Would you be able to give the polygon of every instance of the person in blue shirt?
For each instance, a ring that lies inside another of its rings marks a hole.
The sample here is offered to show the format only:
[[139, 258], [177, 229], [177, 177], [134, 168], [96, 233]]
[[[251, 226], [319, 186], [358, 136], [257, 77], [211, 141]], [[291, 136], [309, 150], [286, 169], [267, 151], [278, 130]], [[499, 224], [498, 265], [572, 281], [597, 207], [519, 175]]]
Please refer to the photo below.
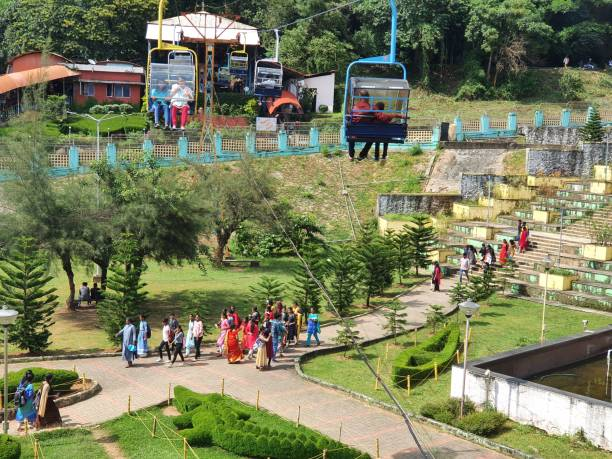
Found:
[[151, 103], [150, 110], [154, 115], [155, 128], [160, 128], [160, 111], [163, 110], [164, 122], [164, 127], [169, 128], [170, 119], [169, 96], [169, 91], [167, 86], [163, 81], [159, 81], [151, 91], [150, 99]]
[[27, 370], [18, 386], [15, 397], [17, 409], [15, 420], [19, 423], [18, 431], [22, 429], [26, 421], [31, 425], [35, 424], [37, 412], [34, 406], [35, 393], [33, 385], [34, 376], [31, 370]]

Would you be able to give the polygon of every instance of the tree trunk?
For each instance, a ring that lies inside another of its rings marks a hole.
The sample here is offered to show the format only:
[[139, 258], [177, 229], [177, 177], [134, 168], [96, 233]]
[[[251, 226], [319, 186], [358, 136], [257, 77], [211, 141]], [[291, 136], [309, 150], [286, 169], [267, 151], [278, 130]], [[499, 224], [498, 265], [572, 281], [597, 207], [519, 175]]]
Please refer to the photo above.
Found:
[[108, 264], [107, 264], [103, 266], [100, 266], [101, 274], [101, 285], [100, 287], [102, 290], [106, 290], [107, 279], [108, 273]]
[[75, 292], [74, 273], [72, 267], [71, 258], [69, 253], [64, 252], [60, 256], [62, 267], [66, 274], [68, 279], [69, 287], [69, 295], [66, 301], [66, 305], [68, 310], [73, 310], [75, 305]]
[[371, 294], [368, 288], [368, 292], [366, 298], [366, 307], [369, 308], [370, 306], [370, 302]]
[[225, 249], [229, 240], [231, 236], [231, 232], [223, 230], [216, 232], [217, 245], [214, 251], [213, 259], [213, 263], [217, 265], [217, 266], [221, 266], [224, 258]]
[[489, 57], [487, 71], [487, 80], [490, 81], [491, 67], [492, 66], [493, 50], [491, 50]]

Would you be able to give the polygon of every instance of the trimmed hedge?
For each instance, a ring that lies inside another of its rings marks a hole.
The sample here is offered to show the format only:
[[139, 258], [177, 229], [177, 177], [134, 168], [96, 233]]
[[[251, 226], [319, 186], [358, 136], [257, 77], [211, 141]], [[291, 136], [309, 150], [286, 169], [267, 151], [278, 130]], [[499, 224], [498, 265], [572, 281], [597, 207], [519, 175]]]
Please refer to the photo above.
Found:
[[12, 437], [8, 435], [2, 434], [0, 437], [0, 459], [19, 459], [21, 454], [21, 445]]
[[[17, 389], [19, 383], [28, 369], [32, 371], [34, 376], [34, 385], [36, 389], [49, 373], [53, 374], [53, 378], [52, 385], [54, 389], [65, 389], [69, 388], [71, 384], [79, 378], [79, 376], [75, 371], [50, 369], [36, 367], [34, 368], [27, 368], [17, 371], [8, 373], [8, 385], [9, 397], [11, 401]], [[0, 389], [4, 391], [4, 382], [3, 378], [0, 378]]]
[[216, 394], [198, 394], [178, 385], [175, 389], [175, 405], [182, 414], [172, 420], [191, 446], [205, 447], [215, 445], [235, 454], [249, 457], [283, 459], [308, 459], [321, 454], [324, 449], [328, 449], [327, 458], [332, 459], [354, 459], [358, 457], [366, 459], [370, 456], [331, 439], [320, 433], [302, 426], [297, 427], [292, 423], [250, 406], [246, 406], [235, 400]]
[[437, 363], [439, 369], [446, 367], [455, 356], [459, 345], [460, 332], [458, 326], [452, 325], [441, 330], [435, 335], [417, 346], [411, 347], [401, 352], [394, 360], [392, 372], [393, 383], [397, 386], [406, 388], [406, 379], [409, 374], [412, 385], [433, 376], [435, 363]]
[[452, 398], [439, 402], [435, 402], [424, 404], [420, 411], [423, 416], [427, 417], [446, 424], [451, 425], [468, 432], [485, 437], [493, 435], [500, 431], [507, 420], [506, 416], [489, 407], [479, 412], [475, 410], [475, 404], [466, 398], [464, 405], [464, 417], [460, 420], [460, 399], [456, 398]]

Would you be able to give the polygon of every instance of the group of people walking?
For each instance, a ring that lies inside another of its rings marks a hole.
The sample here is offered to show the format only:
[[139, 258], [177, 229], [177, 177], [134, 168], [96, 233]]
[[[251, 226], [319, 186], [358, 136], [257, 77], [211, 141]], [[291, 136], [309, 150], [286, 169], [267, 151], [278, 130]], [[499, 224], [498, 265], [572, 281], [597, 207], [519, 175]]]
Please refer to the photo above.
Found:
[[18, 430], [22, 430], [26, 423], [38, 429], [49, 427], [61, 426], [62, 420], [58, 409], [53, 399], [52, 390], [52, 385], [53, 375], [50, 373], [46, 375], [44, 380], [37, 391], [34, 390], [34, 373], [30, 370], [26, 370], [14, 394], [14, 404], [16, 408], [16, 420], [19, 424]]
[[[262, 316], [255, 305], [246, 319], [242, 320], [234, 306], [224, 309], [215, 327], [220, 331], [216, 343], [216, 353], [218, 357], [225, 356], [229, 363], [237, 363], [246, 358], [250, 360], [255, 357], [256, 367], [261, 370], [271, 367], [271, 361], [277, 361], [277, 356], [282, 356], [287, 347], [297, 345], [305, 323], [307, 335], [305, 346], [309, 347], [313, 338], [319, 346], [320, 322], [319, 315], [313, 307], [308, 314], [296, 304], [290, 307], [279, 301], [275, 305], [268, 301]], [[179, 356], [182, 365], [193, 350], [195, 362], [201, 357], [201, 345], [206, 330], [199, 314], [190, 314], [187, 325], [183, 329], [174, 313], [162, 320], [161, 333], [162, 337], [157, 350], [159, 356], [157, 361], [163, 363], [166, 355], [168, 365], [173, 366]], [[149, 341], [151, 337], [151, 329], [144, 315], [140, 315], [138, 331], [130, 318], [126, 319], [125, 326], [115, 335], [122, 338], [122, 357], [129, 369], [137, 357], [146, 357], [149, 353]]]

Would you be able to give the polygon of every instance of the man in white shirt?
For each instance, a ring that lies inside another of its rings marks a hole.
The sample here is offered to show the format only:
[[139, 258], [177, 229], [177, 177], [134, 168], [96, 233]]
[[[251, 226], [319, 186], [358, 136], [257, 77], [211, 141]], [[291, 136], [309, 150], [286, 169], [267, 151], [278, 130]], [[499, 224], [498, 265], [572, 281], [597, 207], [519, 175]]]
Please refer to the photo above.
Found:
[[465, 273], [466, 278], [469, 283], [469, 277], [470, 261], [467, 256], [467, 253], [464, 253], [463, 256], [460, 261], [459, 280], [460, 283], [462, 283], [462, 278]]
[[81, 307], [82, 302], [86, 301], [89, 304], [87, 305], [91, 304], [90, 290], [88, 286], [87, 282], [83, 282], [83, 283], [79, 290], [79, 299], [78, 306]]
[[203, 323], [201, 319], [199, 314], [196, 314], [193, 326], [193, 330], [192, 330], [194, 342], [195, 350], [195, 355], [194, 360], [197, 360], [200, 356], [200, 348], [203, 337], [204, 331]]
[[162, 331], [162, 340], [159, 346], [159, 357], [156, 362], [163, 362], [163, 349], [165, 348], [168, 357], [168, 361], [171, 362], [171, 356], [169, 344], [170, 336], [170, 332], [171, 330], [167, 318], [164, 318], [162, 322], [163, 326]]
[[189, 114], [189, 102], [194, 99], [193, 92], [186, 84], [184, 78], [180, 77], [178, 79], [178, 84], [173, 85], [170, 95], [171, 103], [171, 109], [172, 129], [177, 129], [177, 112], [181, 112], [181, 118], [180, 129], [184, 130]]

